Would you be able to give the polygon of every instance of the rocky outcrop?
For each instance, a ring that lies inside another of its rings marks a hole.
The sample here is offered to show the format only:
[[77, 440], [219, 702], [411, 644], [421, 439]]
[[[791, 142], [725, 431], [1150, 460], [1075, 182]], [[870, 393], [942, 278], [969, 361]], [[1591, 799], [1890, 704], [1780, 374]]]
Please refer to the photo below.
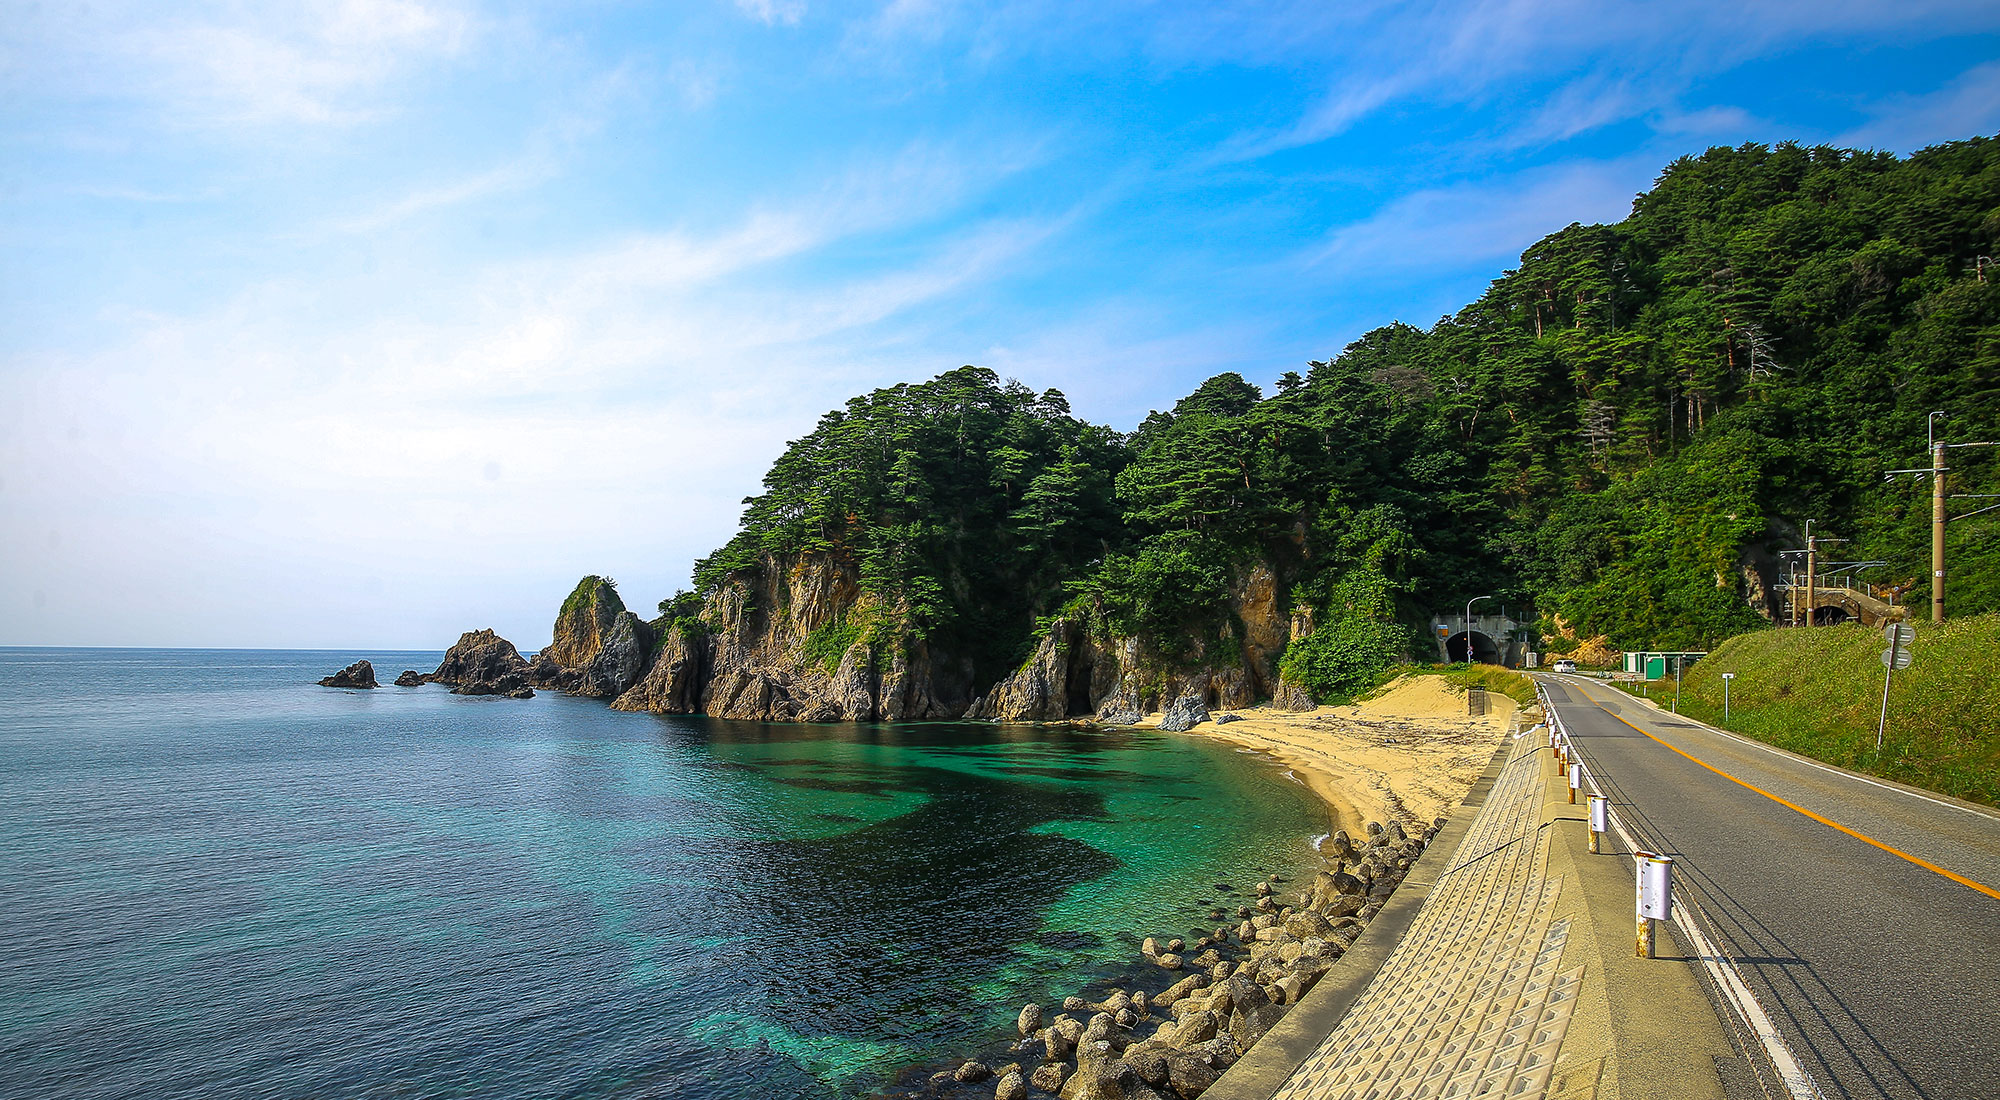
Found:
[[1307, 691], [1282, 681], [1275, 665], [1290, 639], [1311, 631], [1311, 616], [1285, 610], [1278, 576], [1261, 562], [1240, 575], [1230, 589], [1228, 622], [1215, 636], [1196, 639], [1192, 651], [1171, 659], [1154, 652], [1136, 638], [1111, 635], [1097, 616], [1055, 619], [1022, 666], [976, 701], [967, 716], [1009, 722], [1044, 722], [1094, 714], [1101, 724], [1129, 724], [1172, 701], [1192, 697], [1204, 709], [1247, 707], [1267, 698], [1288, 709], [1310, 710], [1316, 705]]
[[1203, 722], [1210, 721], [1210, 712], [1198, 695], [1190, 693], [1176, 700], [1165, 709], [1162, 720], [1158, 728], [1167, 732], [1184, 732]]
[[416, 670], [406, 670], [397, 676], [394, 682], [397, 686], [406, 687], [413, 687], [420, 686], [428, 682], [426, 676]]
[[533, 691], [527, 681], [528, 662], [521, 656], [513, 644], [490, 629], [465, 632], [448, 651], [437, 669], [424, 678], [428, 681], [450, 685], [453, 694], [472, 695], [504, 695], [516, 698], [532, 697]]
[[618, 709], [707, 715], [749, 721], [888, 721], [961, 717], [971, 702], [971, 663], [937, 651], [900, 627], [908, 615], [863, 593], [854, 564], [834, 554], [770, 555], [756, 568], [738, 572], [709, 595], [700, 616], [701, 632], [673, 625], [637, 678], [614, 704]]
[[[552, 627], [552, 640], [530, 663], [526, 676], [533, 686], [598, 697], [615, 697], [630, 688], [644, 674], [650, 653], [650, 632], [643, 621], [625, 608], [612, 580], [592, 574], [581, 579], [563, 603]], [[615, 639], [619, 648], [611, 657], [604, 655]]]
[[370, 661], [362, 659], [318, 681], [318, 685], [339, 688], [353, 688], [370, 689], [379, 687]]
[[561, 606], [553, 627], [551, 643], [537, 655], [565, 669], [583, 669], [593, 661], [615, 629], [619, 615], [628, 612], [612, 581], [591, 574], [581, 579]]

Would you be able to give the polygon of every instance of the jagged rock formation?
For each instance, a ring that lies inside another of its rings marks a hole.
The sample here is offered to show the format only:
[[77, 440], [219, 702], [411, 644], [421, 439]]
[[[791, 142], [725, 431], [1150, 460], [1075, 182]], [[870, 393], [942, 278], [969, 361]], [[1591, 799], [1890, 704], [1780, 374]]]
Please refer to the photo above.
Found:
[[555, 621], [550, 644], [539, 652], [538, 659], [547, 658], [563, 668], [583, 668], [593, 660], [615, 628], [619, 614], [627, 611], [613, 583], [604, 577], [591, 575], [582, 578], [563, 604]]
[[379, 687], [370, 661], [362, 659], [318, 681], [318, 685], [333, 687], [370, 689]]
[[1011, 722], [1053, 721], [1077, 715], [1096, 715], [1102, 722], [1123, 724], [1176, 699], [1192, 698], [1206, 709], [1247, 707], [1266, 697], [1289, 709], [1310, 710], [1316, 704], [1302, 688], [1284, 682], [1276, 670], [1277, 661], [1288, 641], [1311, 631], [1311, 617], [1290, 614], [1281, 607], [1279, 578], [1261, 562], [1241, 576], [1230, 589], [1230, 629], [1224, 637], [1198, 639], [1194, 656], [1174, 663], [1152, 653], [1139, 639], [1111, 635], [1104, 627], [1079, 619], [1055, 619], [1026, 663], [973, 704], [967, 716]]
[[652, 655], [652, 629], [632, 611], [621, 611], [615, 617], [611, 628], [596, 653], [582, 671], [575, 692], [581, 695], [615, 699], [636, 684], [645, 673]]
[[427, 682], [425, 675], [415, 670], [406, 670], [398, 676], [394, 682], [397, 686], [408, 687], [420, 686]]
[[670, 627], [643, 674], [613, 705], [619, 709], [677, 713], [702, 713], [721, 718], [768, 721], [883, 721], [961, 717], [971, 700], [969, 663], [938, 653], [900, 628], [903, 614], [863, 593], [855, 566], [828, 553], [767, 557], [758, 569], [740, 571], [709, 596], [700, 617], [704, 631]]
[[448, 651], [437, 669], [423, 678], [427, 681], [448, 684], [454, 694], [473, 695], [499, 694], [514, 698], [531, 698], [534, 693], [527, 681], [528, 664], [511, 642], [498, 636], [491, 628], [464, 633]]

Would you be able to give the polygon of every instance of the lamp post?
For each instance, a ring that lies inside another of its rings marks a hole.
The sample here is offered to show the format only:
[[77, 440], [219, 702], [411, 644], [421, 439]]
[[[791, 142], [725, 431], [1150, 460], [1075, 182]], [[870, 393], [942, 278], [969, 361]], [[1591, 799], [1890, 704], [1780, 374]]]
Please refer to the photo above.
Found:
[[1473, 644], [1471, 640], [1472, 626], [1472, 620], [1471, 611], [1473, 604], [1482, 600], [1490, 600], [1495, 598], [1489, 595], [1485, 596], [1474, 597], [1467, 602], [1464, 619], [1465, 625], [1467, 656], [1467, 664], [1473, 663]]

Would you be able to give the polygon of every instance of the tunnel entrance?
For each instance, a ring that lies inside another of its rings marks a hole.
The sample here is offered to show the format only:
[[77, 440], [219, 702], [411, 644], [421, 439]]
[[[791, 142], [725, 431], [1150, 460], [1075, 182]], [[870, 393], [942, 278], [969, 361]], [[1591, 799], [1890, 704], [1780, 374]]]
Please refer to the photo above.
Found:
[[1480, 630], [1454, 632], [1446, 640], [1446, 650], [1449, 661], [1455, 663], [1469, 661], [1473, 663], [1502, 664], [1502, 652], [1494, 639]]

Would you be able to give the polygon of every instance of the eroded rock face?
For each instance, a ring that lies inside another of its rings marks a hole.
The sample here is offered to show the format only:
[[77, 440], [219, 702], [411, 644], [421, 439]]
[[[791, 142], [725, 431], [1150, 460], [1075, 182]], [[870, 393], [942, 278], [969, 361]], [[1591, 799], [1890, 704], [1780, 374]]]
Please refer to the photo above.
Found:
[[633, 687], [642, 677], [652, 656], [652, 632], [649, 626], [632, 611], [622, 610], [614, 616], [613, 623], [594, 656], [584, 667], [574, 690], [577, 694], [614, 699]]
[[523, 698], [532, 696], [526, 677], [528, 664], [512, 643], [500, 637], [491, 629], [465, 632], [447, 652], [438, 669], [426, 677], [428, 681], [449, 684], [454, 694], [475, 695], [497, 694]]
[[593, 575], [583, 578], [565, 601], [555, 621], [550, 645], [537, 654], [559, 668], [580, 669], [587, 667], [596, 657], [615, 628], [620, 614], [628, 612], [613, 584], [605, 578]]
[[704, 665], [707, 650], [706, 635], [691, 635], [679, 625], [670, 627], [644, 676], [611, 704], [616, 710], [684, 714], [699, 712], [706, 677]]
[[397, 686], [408, 687], [420, 686], [427, 682], [425, 675], [415, 670], [405, 670], [393, 681]]
[[370, 689], [379, 687], [370, 661], [362, 659], [318, 681], [318, 685], [341, 688], [355, 688]]

